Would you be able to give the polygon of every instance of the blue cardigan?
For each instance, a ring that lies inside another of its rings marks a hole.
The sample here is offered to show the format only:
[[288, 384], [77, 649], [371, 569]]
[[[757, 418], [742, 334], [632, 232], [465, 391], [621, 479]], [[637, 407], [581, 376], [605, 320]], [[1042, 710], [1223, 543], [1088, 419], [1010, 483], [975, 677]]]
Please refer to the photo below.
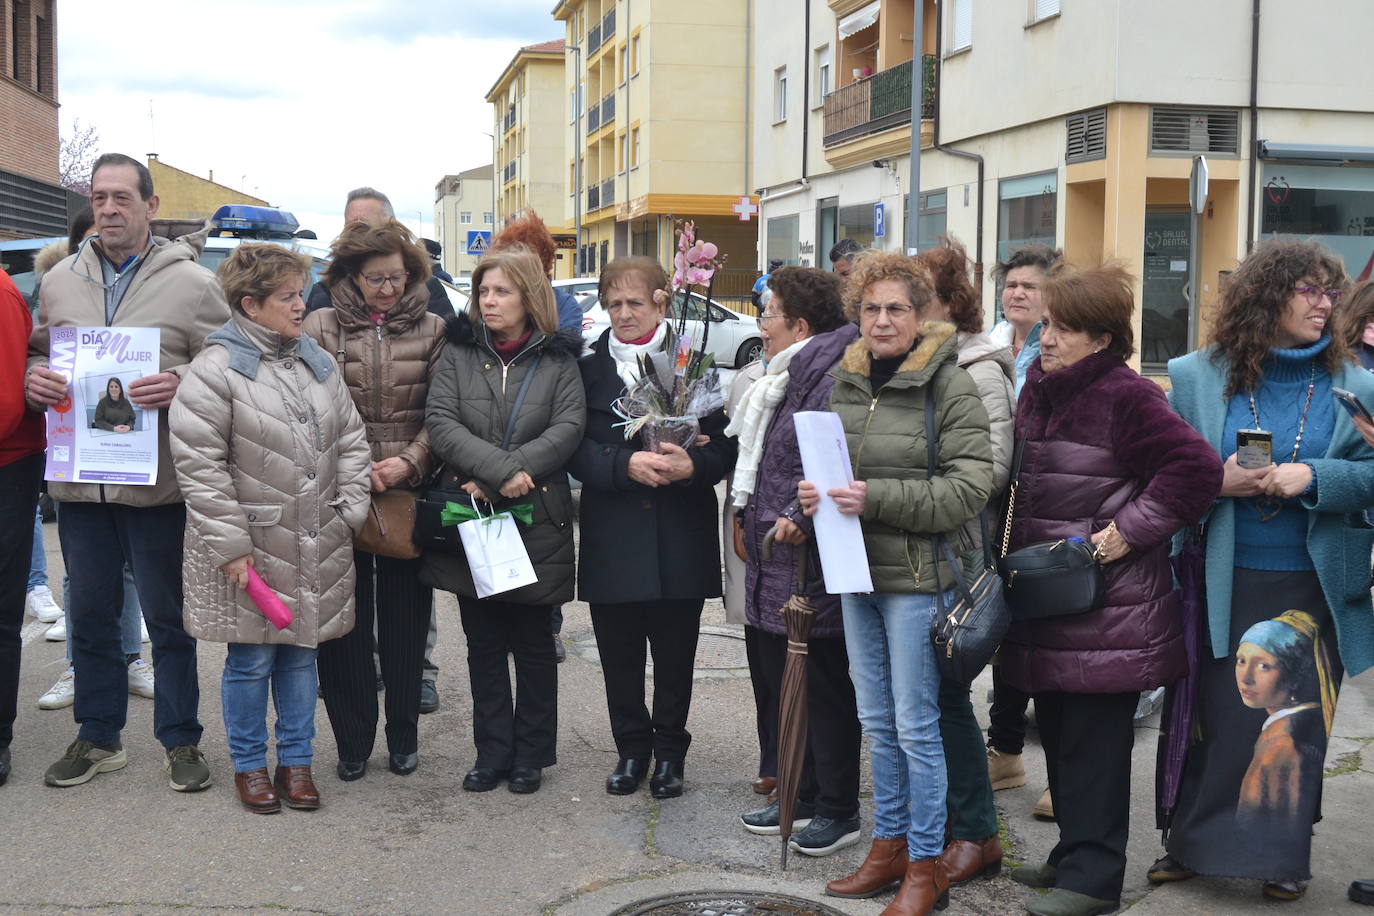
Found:
[[[1309, 511], [1307, 545], [1335, 624], [1339, 653], [1348, 677], [1374, 666], [1374, 604], [1371, 600], [1371, 551], [1374, 547], [1374, 528], [1366, 521], [1363, 510], [1374, 504], [1374, 454], [1342, 409], [1325, 456], [1308, 462], [1314, 469], [1316, 488], [1299, 499]], [[1210, 350], [1200, 350], [1169, 361], [1168, 371], [1172, 386], [1170, 399], [1175, 409], [1220, 452], [1228, 402], [1223, 396], [1226, 374], [1210, 360]], [[1234, 559], [1235, 500], [1219, 498], [1206, 521], [1206, 583], [1209, 632], [1215, 658], [1225, 657], [1229, 650], [1231, 594]], [[1333, 385], [1354, 392], [1364, 404], [1374, 406], [1374, 375], [1351, 363], [1340, 367], [1333, 375]]]

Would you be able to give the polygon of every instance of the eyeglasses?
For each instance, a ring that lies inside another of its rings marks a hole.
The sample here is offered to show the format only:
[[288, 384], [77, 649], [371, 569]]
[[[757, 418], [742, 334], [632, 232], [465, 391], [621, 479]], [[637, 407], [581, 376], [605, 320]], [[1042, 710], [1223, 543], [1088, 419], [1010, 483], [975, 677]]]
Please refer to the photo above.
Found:
[[1303, 295], [1310, 307], [1316, 307], [1324, 296], [1328, 299], [1333, 307], [1339, 303], [1343, 290], [1336, 288], [1326, 288], [1314, 286], [1295, 286], [1294, 291], [1299, 294]]
[[872, 304], [864, 304], [859, 310], [862, 318], [868, 320], [875, 320], [885, 311], [891, 320], [898, 321], [911, 316], [915, 311], [912, 306], [899, 304], [895, 305], [883, 306]]
[[786, 316], [782, 314], [766, 314], [757, 317], [756, 322], [761, 329], [765, 321], [776, 319], [785, 318]]
[[379, 290], [385, 285], [389, 283], [394, 289], [403, 289], [409, 275], [408, 273], [402, 273], [397, 275], [381, 275], [365, 276], [362, 278], [369, 288], [375, 290]]

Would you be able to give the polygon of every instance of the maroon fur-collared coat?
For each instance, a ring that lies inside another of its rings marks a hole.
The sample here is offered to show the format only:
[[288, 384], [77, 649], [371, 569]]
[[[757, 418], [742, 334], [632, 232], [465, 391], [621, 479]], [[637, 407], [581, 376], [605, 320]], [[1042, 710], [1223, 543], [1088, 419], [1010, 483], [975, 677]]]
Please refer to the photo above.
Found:
[[1177, 681], [1187, 670], [1179, 608], [1169, 563], [1170, 539], [1178, 530], [1199, 522], [1219, 493], [1223, 475], [1219, 457], [1202, 436], [1172, 410], [1162, 390], [1104, 350], [1054, 372], [1044, 372], [1038, 359], [1030, 368], [1018, 403], [1017, 442], [1024, 442], [1010, 541], [1012, 551], [1031, 543], [1075, 536], [1087, 539], [1113, 521], [1132, 550], [1123, 558], [1105, 566], [1107, 594], [1104, 606], [1086, 613], [1013, 622], [1002, 646], [1003, 673], [1012, 684], [1027, 692], [1123, 693], [1151, 688]]

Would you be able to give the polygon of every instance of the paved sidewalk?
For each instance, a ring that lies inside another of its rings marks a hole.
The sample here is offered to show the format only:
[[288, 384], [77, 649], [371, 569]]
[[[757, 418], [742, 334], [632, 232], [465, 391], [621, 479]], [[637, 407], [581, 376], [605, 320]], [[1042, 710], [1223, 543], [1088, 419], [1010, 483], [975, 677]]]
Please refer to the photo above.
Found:
[[[765, 890], [817, 899], [853, 916], [876, 916], [891, 898], [850, 902], [820, 897], [823, 882], [851, 871], [864, 856], [872, 817], [864, 811], [865, 842], [827, 859], [790, 856], [787, 872], [778, 871], [778, 840], [747, 835], [735, 818], [761, 800], [747, 788], [756, 762], [752, 697], [744, 672], [717, 668], [697, 682], [684, 798], [655, 802], [645, 790], [626, 799], [605, 795], [602, 782], [615, 763], [587, 608], [578, 602], [565, 608], [569, 659], [560, 668], [560, 764], [546, 771], [544, 789], [532, 796], [464, 793], [458, 785], [474, 759], [462, 632], [452, 596], [440, 596], [441, 711], [421, 719], [420, 770], [405, 779], [387, 772], [381, 734], [366, 779], [343, 784], [334, 777], [335, 749], [322, 703], [317, 715], [316, 770], [325, 808], [260, 817], [241, 809], [234, 794], [218, 705], [223, 646], [201, 644], [203, 744], [217, 782], [205, 793], [181, 796], [167, 787], [152, 730], [152, 702], [131, 696], [126, 769], [62, 791], [42, 785], [42, 773], [75, 735], [70, 710], [41, 712], [35, 702], [63, 670], [62, 645], [41, 640], [41, 626], [28, 620], [12, 777], [0, 791], [0, 828], [9, 846], [0, 878], [0, 913], [85, 911], [142, 915], [180, 906], [193, 912], [534, 914], [602, 916], [627, 903], [667, 892], [724, 888]], [[1138, 730], [1133, 828], [1126, 896], [1142, 914], [1242, 914], [1271, 909], [1296, 914], [1369, 912], [1345, 901], [1345, 886], [1358, 873], [1374, 878], [1374, 847], [1368, 815], [1374, 796], [1374, 677], [1366, 675], [1344, 685], [1312, 862], [1316, 877], [1305, 900], [1281, 905], [1261, 900], [1258, 883], [1202, 879], [1151, 891], [1142, 874], [1159, 850], [1153, 823], [1154, 720]], [[1029, 811], [1044, 786], [1043, 762], [1034, 743], [1028, 750], [1029, 785], [996, 794], [1013, 858], [1034, 862], [1054, 844], [1055, 826], [1032, 820]], [[1003, 876], [954, 890], [947, 913], [1017, 913], [1032, 893]], [[54, 525], [45, 531], [54, 582], [62, 581]], [[712, 664], [729, 663], [730, 640], [717, 640]], [[719, 603], [708, 605], [706, 625], [721, 626]], [[981, 714], [987, 676], [973, 690]]]

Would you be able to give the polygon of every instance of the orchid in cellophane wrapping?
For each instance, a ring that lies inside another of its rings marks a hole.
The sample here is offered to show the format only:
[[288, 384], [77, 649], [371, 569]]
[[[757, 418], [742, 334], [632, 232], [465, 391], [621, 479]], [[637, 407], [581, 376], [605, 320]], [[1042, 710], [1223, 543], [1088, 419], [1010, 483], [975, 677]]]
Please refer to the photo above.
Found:
[[[640, 355], [640, 378], [612, 407], [622, 419], [627, 441], [641, 432], [644, 449], [656, 452], [660, 443], [671, 443], [687, 449], [698, 438], [701, 418], [724, 405], [718, 373], [706, 348], [710, 330], [709, 303], [714, 274], [725, 263], [715, 244], [697, 239], [693, 221], [674, 221], [677, 245], [670, 291], [667, 295], [670, 346], [660, 352]], [[701, 341], [694, 341], [688, 333], [688, 318], [694, 310], [701, 313]], [[693, 295], [692, 287], [704, 287], [704, 299]]]

